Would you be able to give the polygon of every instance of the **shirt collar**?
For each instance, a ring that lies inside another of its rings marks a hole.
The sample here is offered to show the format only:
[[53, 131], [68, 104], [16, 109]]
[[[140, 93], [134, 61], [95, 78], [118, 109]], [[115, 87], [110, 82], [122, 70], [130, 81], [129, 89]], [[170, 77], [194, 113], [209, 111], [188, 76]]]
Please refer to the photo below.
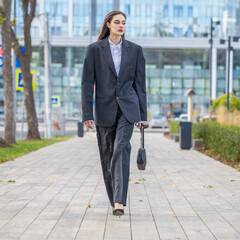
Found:
[[121, 42], [117, 45], [116, 45], [111, 41], [109, 37], [108, 36], [108, 40], [111, 47], [116, 47], [121, 49], [122, 45], [122, 39], [121, 37]]

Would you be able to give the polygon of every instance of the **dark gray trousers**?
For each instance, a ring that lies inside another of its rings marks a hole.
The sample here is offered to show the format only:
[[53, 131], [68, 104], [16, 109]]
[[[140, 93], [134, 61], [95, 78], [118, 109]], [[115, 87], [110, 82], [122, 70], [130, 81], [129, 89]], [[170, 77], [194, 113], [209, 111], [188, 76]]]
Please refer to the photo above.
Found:
[[113, 208], [115, 203], [121, 203], [126, 206], [127, 195], [129, 179], [131, 143], [130, 142], [132, 135], [134, 124], [129, 122], [125, 117], [121, 110], [118, 106], [118, 111], [116, 119], [114, 124], [112, 127], [108, 127], [96, 126], [98, 143], [99, 150], [104, 181], [109, 199]]

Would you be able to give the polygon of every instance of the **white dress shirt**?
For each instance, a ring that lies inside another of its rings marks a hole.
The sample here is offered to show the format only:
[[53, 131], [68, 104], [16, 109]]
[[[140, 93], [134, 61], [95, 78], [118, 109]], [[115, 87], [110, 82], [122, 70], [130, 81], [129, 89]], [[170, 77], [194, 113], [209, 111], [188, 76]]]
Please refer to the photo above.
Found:
[[110, 48], [114, 64], [117, 75], [118, 77], [119, 73], [121, 61], [122, 49], [122, 39], [121, 37], [121, 42], [117, 45], [116, 45], [111, 41], [109, 37], [108, 37]]

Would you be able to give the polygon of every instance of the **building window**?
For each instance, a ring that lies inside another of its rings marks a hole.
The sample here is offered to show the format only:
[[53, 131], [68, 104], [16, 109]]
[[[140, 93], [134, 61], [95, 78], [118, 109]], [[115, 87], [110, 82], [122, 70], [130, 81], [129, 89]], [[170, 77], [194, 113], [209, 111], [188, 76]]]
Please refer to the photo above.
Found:
[[187, 36], [189, 37], [192, 37], [193, 33], [193, 32], [192, 28], [190, 28], [189, 27], [188, 32]]
[[130, 4], [126, 4], [125, 7], [125, 13], [126, 15], [130, 15]]
[[193, 8], [194, 7], [190, 6], [188, 8], [188, 17], [193, 17]]
[[62, 31], [61, 27], [51, 27], [51, 35], [59, 36], [62, 35]]
[[174, 37], [182, 37], [183, 35], [183, 29], [181, 28], [174, 27]]
[[141, 16], [141, 5], [135, 5], [135, 12], [136, 16]]
[[174, 17], [183, 17], [183, 6], [174, 6]]
[[68, 35], [68, 1], [66, 0], [56, 1], [58, 0], [53, 0], [49, 1], [45, 0], [44, 3], [45, 12], [48, 12], [49, 14], [49, 25], [50, 29], [54, 36], [55, 35]]
[[179, 6], [179, 17], [183, 17], [183, 7], [181, 6]]
[[39, 27], [35, 26], [34, 26], [32, 27], [31, 28], [31, 35], [35, 37], [39, 37]]
[[177, 17], [178, 15], [178, 7], [176, 6], [174, 6], [174, 17]]
[[164, 5], [164, 9], [163, 13], [164, 17], [168, 17], [168, 5]]

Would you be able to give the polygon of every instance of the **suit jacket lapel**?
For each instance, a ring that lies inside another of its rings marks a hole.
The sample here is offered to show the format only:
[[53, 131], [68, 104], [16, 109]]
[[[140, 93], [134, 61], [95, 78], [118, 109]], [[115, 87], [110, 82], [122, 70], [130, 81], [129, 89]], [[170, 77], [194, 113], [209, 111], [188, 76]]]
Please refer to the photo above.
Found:
[[121, 61], [119, 73], [119, 78], [122, 71], [123, 71], [128, 61], [129, 57], [131, 51], [129, 45], [125, 39], [122, 39], [123, 43], [122, 41], [122, 52]]
[[102, 47], [101, 51], [104, 57], [110, 68], [116, 77], [117, 77], [117, 75], [114, 64], [110, 48], [110, 46], [108, 41], [108, 37], [106, 37], [103, 41], [102, 46], [100, 47]]

